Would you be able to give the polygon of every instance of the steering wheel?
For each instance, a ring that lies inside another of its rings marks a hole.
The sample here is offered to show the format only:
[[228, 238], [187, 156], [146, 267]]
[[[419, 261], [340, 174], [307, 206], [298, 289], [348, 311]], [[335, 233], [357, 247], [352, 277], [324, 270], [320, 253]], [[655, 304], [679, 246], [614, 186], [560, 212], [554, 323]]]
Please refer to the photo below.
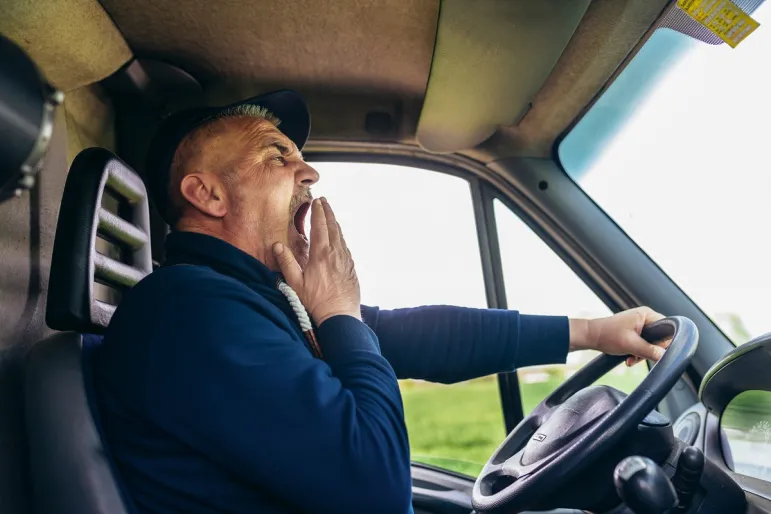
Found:
[[472, 506], [478, 513], [515, 512], [532, 508], [611, 449], [631, 430], [648, 417], [685, 371], [698, 345], [698, 331], [694, 323], [686, 318], [677, 316], [666, 318], [646, 326], [640, 335], [650, 343], [673, 337], [664, 355], [628, 397], [604, 386], [588, 387], [624, 360], [627, 356], [598, 356], [563, 383], [516, 426], [490, 458], [477, 479], [472, 492]]

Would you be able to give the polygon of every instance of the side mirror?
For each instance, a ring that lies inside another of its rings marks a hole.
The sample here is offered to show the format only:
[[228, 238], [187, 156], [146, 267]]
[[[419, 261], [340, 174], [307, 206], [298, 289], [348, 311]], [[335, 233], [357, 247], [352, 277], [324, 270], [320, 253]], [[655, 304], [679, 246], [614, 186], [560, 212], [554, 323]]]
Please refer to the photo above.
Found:
[[754, 339], [747, 343], [734, 349], [717, 362], [707, 371], [702, 382], [699, 393], [699, 399], [713, 414], [719, 417], [732, 400], [745, 391], [771, 391], [771, 336], [770, 332]]
[[700, 399], [707, 408], [720, 419], [720, 437], [724, 458], [728, 467], [738, 473], [766, 480], [771, 480], [771, 371], [771, 333], [759, 337], [731, 351], [720, 360], [705, 374], [699, 394]]
[[771, 392], [754, 390], [741, 393], [733, 399], [725, 409], [720, 421], [720, 426], [724, 453], [730, 456], [730, 461], [726, 458], [727, 463], [735, 472], [767, 481], [771, 481]]

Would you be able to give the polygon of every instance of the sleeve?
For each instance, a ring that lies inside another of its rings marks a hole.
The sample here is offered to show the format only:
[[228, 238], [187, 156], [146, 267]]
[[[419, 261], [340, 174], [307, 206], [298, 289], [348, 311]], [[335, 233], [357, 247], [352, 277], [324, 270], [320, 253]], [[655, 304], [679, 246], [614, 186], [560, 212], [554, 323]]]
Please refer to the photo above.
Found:
[[412, 378], [444, 383], [453, 383], [528, 366], [565, 363], [569, 347], [569, 323], [567, 317], [523, 315], [516, 311], [496, 309], [478, 309], [444, 306], [435, 306], [390, 310], [362, 306], [362, 318], [377, 334], [383, 355], [390, 363], [399, 379]]
[[145, 399], [147, 409], [156, 423], [243, 480], [291, 503], [300, 511], [347, 513], [407, 513], [411, 499], [409, 449], [401, 399], [395, 374], [386, 359], [380, 355], [376, 336], [366, 325], [350, 316], [331, 317], [317, 331], [327, 361], [313, 358], [302, 343], [278, 326], [239, 293], [219, 284], [217, 291], [201, 295], [174, 296], [173, 311], [165, 314], [173, 319], [180, 319], [168, 344], [159, 345], [151, 351]]

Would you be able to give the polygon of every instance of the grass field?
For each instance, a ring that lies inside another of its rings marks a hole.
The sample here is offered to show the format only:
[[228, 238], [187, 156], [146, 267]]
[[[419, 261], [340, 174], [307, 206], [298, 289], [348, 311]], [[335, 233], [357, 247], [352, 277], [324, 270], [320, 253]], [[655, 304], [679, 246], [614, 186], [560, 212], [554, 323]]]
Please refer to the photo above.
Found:
[[[402, 392], [413, 460], [434, 465], [473, 476], [477, 475], [488, 458], [506, 436], [496, 377], [488, 377], [452, 385], [444, 385], [410, 381], [401, 382]], [[561, 368], [542, 368], [549, 371], [540, 375], [546, 379], [521, 384], [524, 411], [528, 413], [565, 378]], [[630, 370], [622, 369], [623, 373], [615, 374], [611, 372], [598, 382], [610, 385], [629, 393], [644, 376], [646, 370], [641, 364]]]

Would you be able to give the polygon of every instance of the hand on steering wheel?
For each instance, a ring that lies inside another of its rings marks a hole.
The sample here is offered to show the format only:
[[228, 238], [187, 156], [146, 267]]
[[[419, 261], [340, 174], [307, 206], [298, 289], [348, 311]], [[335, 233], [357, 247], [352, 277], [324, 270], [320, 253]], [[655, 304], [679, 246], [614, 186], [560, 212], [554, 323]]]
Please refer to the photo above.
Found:
[[698, 342], [698, 332], [694, 323], [685, 317], [669, 317], [645, 326], [641, 335], [646, 341], [653, 342], [673, 338], [668, 349], [646, 377], [628, 397], [620, 393], [609, 395], [608, 388], [590, 388], [591, 384], [625, 360], [626, 356], [601, 355], [579, 370], [536, 407], [508, 436], [488, 461], [477, 479], [472, 492], [472, 506], [479, 513], [506, 512], [518, 512], [534, 506], [616, 445], [628, 430], [642, 422], [670, 390], [685, 371], [696, 349]]
[[588, 350], [595, 350], [610, 355], [627, 355], [626, 364], [631, 366], [645, 359], [658, 361], [663, 355], [670, 342], [669, 339], [651, 344], [640, 335], [644, 327], [664, 318], [663, 315], [647, 307], [637, 307], [607, 317], [592, 319], [570, 319], [570, 351]]

